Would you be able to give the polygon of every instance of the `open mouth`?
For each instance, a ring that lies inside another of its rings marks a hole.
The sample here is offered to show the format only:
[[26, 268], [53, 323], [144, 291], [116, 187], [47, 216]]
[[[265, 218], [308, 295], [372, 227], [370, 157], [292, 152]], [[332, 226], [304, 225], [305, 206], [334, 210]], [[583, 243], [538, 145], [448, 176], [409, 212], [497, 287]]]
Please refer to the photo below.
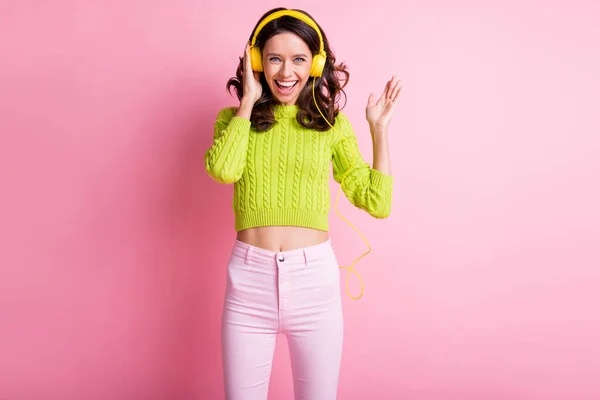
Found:
[[295, 87], [297, 85], [298, 81], [275, 81], [278, 88], [283, 92], [291, 92]]

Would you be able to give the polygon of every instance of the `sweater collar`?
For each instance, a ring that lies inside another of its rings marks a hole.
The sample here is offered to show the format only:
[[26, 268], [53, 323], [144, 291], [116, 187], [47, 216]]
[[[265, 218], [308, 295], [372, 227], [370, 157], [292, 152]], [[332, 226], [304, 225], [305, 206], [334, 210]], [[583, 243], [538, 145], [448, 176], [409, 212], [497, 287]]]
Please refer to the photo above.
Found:
[[274, 111], [274, 116], [277, 118], [281, 118], [286, 117], [295, 116], [299, 109], [300, 108], [296, 105], [284, 105], [276, 104], [273, 109]]

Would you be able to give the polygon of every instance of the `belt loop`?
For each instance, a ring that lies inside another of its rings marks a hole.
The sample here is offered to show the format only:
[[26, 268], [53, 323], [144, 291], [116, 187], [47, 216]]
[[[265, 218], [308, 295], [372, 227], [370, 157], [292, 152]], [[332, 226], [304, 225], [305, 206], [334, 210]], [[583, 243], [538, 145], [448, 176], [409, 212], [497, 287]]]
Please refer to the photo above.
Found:
[[252, 247], [248, 245], [245, 258], [245, 264], [249, 265], [250, 263], [250, 258], [252, 250]]
[[305, 264], [306, 267], [308, 264], [308, 260], [307, 253], [306, 249], [303, 248], [303, 252]]

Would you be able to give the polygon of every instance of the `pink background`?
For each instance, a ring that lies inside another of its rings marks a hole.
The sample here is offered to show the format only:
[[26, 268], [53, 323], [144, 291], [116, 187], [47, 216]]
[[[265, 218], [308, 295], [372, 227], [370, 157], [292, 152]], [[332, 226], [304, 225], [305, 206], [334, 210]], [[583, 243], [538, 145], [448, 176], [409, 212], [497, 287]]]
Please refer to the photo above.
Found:
[[[600, 116], [600, 6], [594, 1], [480, 2], [476, 1], [374, 2], [367, 4], [317, 0], [283, 4], [308, 10], [325, 29], [339, 60], [348, 63], [351, 72], [346, 113], [354, 124], [365, 159], [372, 162], [371, 143], [363, 111], [370, 91], [380, 93], [387, 79], [397, 72], [405, 82], [390, 135], [395, 190], [392, 216], [376, 221], [341, 199], [340, 210], [366, 235], [374, 251], [357, 264], [367, 289], [360, 302], [343, 295], [346, 324], [345, 349], [339, 389], [339, 399], [468, 400], [590, 400], [600, 398]], [[259, 16], [280, 2], [156, 1], [3, 1], [0, 12], [0, 268], [0, 400], [68, 400], [223, 399], [218, 337], [226, 264], [234, 237], [230, 187], [212, 182], [204, 172], [202, 157], [211, 140], [213, 119], [221, 107], [237, 104], [223, 89], [235, 70], [244, 43]], [[331, 210], [331, 235], [345, 265], [366, 250], [363, 241]], [[292, 382], [286, 343], [282, 336], [276, 353], [270, 399], [292, 399]]]

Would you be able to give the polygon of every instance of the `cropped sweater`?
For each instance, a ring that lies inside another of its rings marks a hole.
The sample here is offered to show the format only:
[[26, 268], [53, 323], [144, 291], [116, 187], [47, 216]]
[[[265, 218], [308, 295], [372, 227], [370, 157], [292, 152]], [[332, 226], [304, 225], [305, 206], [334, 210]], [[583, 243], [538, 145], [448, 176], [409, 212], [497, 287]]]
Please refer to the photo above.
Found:
[[369, 166], [360, 154], [355, 134], [347, 117], [340, 111], [331, 130], [321, 132], [305, 128], [296, 121], [297, 105], [279, 105], [273, 110], [277, 121], [269, 131], [259, 132], [253, 128], [249, 120], [235, 115], [237, 108], [231, 107], [221, 109], [216, 118], [212, 143], [204, 155], [205, 169], [216, 182], [234, 185], [233, 204], [236, 231], [263, 226], [301, 226], [327, 231], [330, 206], [329, 177], [332, 165], [334, 181], [341, 183], [343, 177], [351, 167], [342, 185], [343, 192], [351, 203], [376, 218], [386, 218], [390, 215], [393, 178]]

